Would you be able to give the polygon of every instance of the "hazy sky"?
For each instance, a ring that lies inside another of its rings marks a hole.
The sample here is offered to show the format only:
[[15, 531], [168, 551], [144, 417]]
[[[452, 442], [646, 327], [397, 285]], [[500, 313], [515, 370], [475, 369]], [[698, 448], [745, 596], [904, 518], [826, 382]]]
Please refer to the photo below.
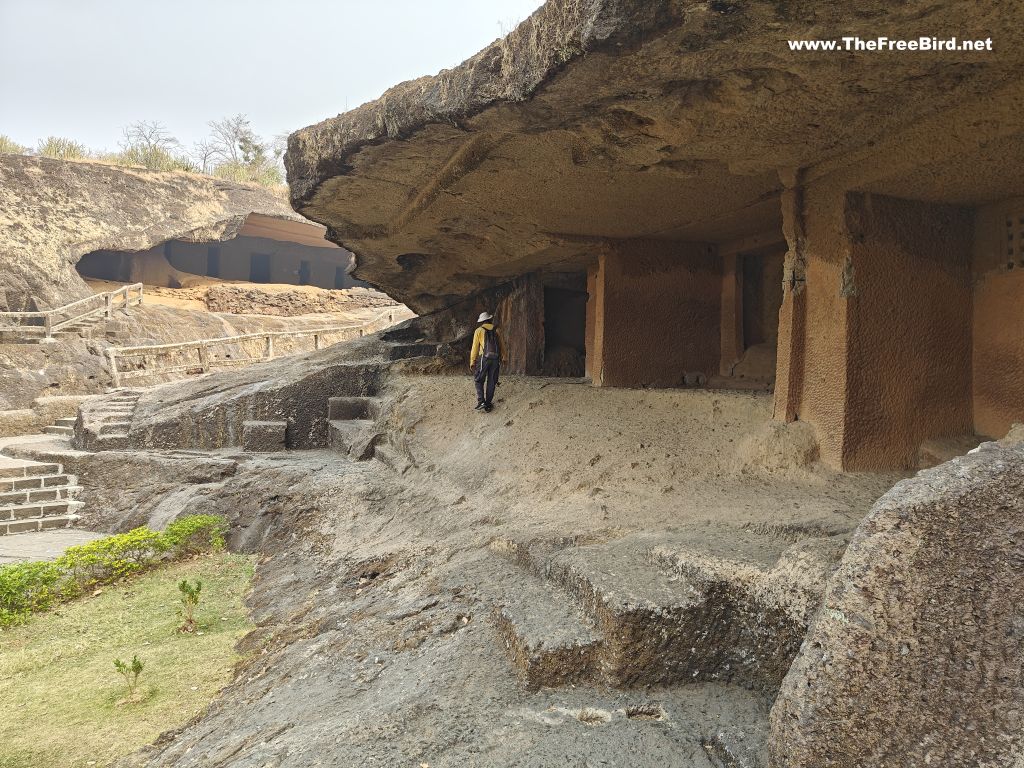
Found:
[[73, 138], [94, 149], [116, 149], [124, 125], [137, 120], [160, 120], [186, 147], [207, 134], [207, 121], [242, 112], [250, 116], [254, 129], [266, 138], [322, 120], [375, 98], [393, 84], [459, 64], [540, 6], [541, 0], [19, 0], [0, 0], [0, 132], [27, 146], [50, 134]]

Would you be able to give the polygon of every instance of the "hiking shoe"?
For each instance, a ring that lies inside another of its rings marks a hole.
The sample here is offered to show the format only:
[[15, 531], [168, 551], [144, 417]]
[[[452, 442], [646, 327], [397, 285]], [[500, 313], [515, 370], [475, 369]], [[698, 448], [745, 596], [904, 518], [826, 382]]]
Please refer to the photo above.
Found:
[[483, 410], [488, 413], [490, 413], [493, 409], [493, 405], [488, 403], [484, 405]]
[[474, 410], [478, 411], [483, 410], [486, 408], [485, 403], [481, 402], [475, 406]]

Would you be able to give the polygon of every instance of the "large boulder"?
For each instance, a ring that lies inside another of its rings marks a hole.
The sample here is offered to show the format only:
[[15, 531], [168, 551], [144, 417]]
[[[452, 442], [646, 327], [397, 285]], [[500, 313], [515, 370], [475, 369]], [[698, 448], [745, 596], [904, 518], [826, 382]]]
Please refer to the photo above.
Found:
[[201, 242], [234, 238], [250, 213], [309, 223], [290, 208], [284, 199], [267, 189], [184, 172], [161, 172], [89, 162], [75, 162], [0, 153], [0, 311], [32, 309], [32, 296], [48, 306], [58, 306], [92, 294], [74, 269], [81, 256], [96, 250], [144, 251], [173, 238]]
[[881, 768], [996, 766], [1020, 765], [1024, 701], [1024, 447], [988, 443], [972, 453], [901, 482], [879, 500], [861, 526], [829, 583], [824, 604], [783, 684], [772, 712], [771, 750], [774, 768], [868, 767]]

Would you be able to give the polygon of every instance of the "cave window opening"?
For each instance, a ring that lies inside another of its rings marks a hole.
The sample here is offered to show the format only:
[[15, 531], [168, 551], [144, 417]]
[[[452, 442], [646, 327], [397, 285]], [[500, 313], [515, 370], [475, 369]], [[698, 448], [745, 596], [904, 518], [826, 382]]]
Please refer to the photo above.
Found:
[[301, 260], [298, 272], [298, 277], [299, 285], [309, 285], [312, 275], [311, 262], [307, 260]]
[[347, 287], [347, 274], [345, 268], [341, 266], [337, 266], [335, 270], [334, 283], [334, 288], [339, 290]]
[[586, 310], [588, 295], [585, 289], [585, 275], [580, 287], [544, 286], [544, 374], [549, 376], [584, 377], [585, 364]]

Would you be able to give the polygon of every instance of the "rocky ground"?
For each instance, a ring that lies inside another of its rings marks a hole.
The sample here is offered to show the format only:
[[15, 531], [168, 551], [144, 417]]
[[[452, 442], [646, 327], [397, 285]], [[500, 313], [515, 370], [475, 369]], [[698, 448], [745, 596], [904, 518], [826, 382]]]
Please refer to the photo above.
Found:
[[[56, 455], [81, 478], [89, 527], [113, 530], [147, 522], [159, 525], [183, 511], [218, 512], [232, 520], [232, 547], [262, 555], [250, 603], [258, 628], [243, 644], [252, 655], [206, 715], [123, 765], [229, 766], [467, 765], [763, 766], [769, 707], [813, 608], [850, 532], [895, 476], [833, 474], [815, 465], [802, 437], [772, 430], [768, 397], [744, 392], [601, 390], [566, 380], [506, 378], [493, 414], [473, 412], [470, 377], [395, 374], [380, 393], [385, 439], [370, 462], [323, 450], [254, 455], [236, 449], [74, 452], [59, 441], [36, 444], [30, 455]], [[660, 638], [682, 637], [695, 626], [713, 628], [689, 648]]]
[[[52, 344], [0, 343], [0, 436], [17, 434], [43, 426], [33, 411], [36, 399], [100, 394], [113, 384], [103, 351], [109, 345], [124, 346], [173, 343], [256, 333], [339, 327], [370, 322], [389, 306], [394, 306], [399, 316], [405, 316], [405, 309], [383, 294], [363, 289], [347, 291], [325, 291], [313, 288], [298, 297], [316, 303], [320, 294], [333, 296], [333, 311], [316, 311], [311, 308], [308, 314], [260, 313], [265, 308], [256, 296], [254, 304], [238, 299], [235, 306], [239, 313], [209, 311], [196, 289], [147, 289], [145, 304], [126, 313], [118, 312], [113, 320], [100, 322], [83, 334], [61, 336]], [[98, 292], [114, 289], [117, 284], [92, 281], [89, 287]], [[281, 286], [284, 292], [269, 290], [267, 296], [291, 295], [292, 286]], [[291, 342], [283, 341], [277, 347], [277, 354], [288, 354]], [[292, 344], [299, 349], [311, 346], [312, 342], [307, 339]], [[150, 384], [160, 381], [161, 377], [149, 377], [145, 383]], [[73, 410], [54, 414], [63, 417], [72, 414]]]
[[[396, 305], [395, 301], [386, 295], [373, 289], [357, 287], [339, 290], [328, 290], [312, 286], [267, 284], [235, 283], [212, 278], [195, 277], [196, 286], [177, 288], [146, 286], [147, 304], [197, 311], [206, 311], [217, 314], [284, 317], [325, 316], [320, 322], [328, 323], [334, 320], [336, 315], [359, 315], [360, 310], [373, 309]], [[90, 279], [85, 281], [95, 293], [117, 289], [121, 284], [108, 281]]]

